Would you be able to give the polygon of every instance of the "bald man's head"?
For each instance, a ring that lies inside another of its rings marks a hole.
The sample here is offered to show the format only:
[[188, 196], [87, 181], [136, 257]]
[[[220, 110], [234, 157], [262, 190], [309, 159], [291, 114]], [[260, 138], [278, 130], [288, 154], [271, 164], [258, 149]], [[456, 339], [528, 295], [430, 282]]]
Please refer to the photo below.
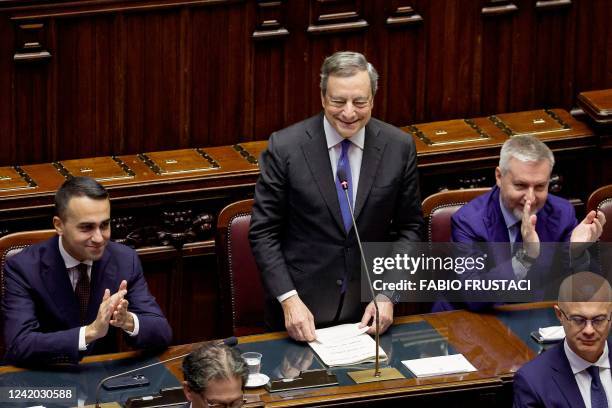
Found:
[[576, 354], [585, 360], [594, 363], [602, 354], [610, 329], [610, 319], [612, 315], [612, 290], [609, 282], [602, 276], [589, 272], [581, 272], [569, 276], [562, 282], [559, 292], [558, 303], [555, 307], [555, 312], [565, 330], [567, 344]]

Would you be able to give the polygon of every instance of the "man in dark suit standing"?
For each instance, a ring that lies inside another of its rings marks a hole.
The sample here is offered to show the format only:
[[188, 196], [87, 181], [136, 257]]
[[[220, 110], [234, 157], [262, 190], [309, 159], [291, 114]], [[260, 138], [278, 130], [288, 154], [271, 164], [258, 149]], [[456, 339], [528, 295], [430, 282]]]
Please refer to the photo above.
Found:
[[127, 342], [136, 347], [166, 347], [171, 341], [171, 328], [148, 290], [138, 256], [131, 248], [110, 241], [110, 203], [107, 191], [92, 178], [76, 177], [65, 182], [56, 193], [55, 202], [57, 215], [52, 219], [58, 236], [27, 248], [7, 260], [4, 273], [5, 291], [3, 300], [4, 332], [7, 347], [6, 361], [15, 364], [75, 363], [87, 354], [114, 351], [115, 336], [109, 335], [118, 329], [126, 333]]
[[556, 407], [561, 408], [605, 408], [612, 407], [612, 387], [609, 334], [612, 315], [612, 292], [609, 282], [601, 276], [588, 272], [580, 272], [566, 278], [560, 288], [558, 305], [555, 306], [555, 313], [562, 324], [566, 333], [565, 341], [546, 351], [520, 369], [514, 377], [514, 408]]
[[[292, 339], [309, 341], [314, 339], [315, 325], [326, 325], [359, 320], [373, 332], [374, 305], [370, 303], [364, 310], [361, 304], [359, 277], [361, 265], [355, 232], [352, 227], [348, 203], [338, 176], [338, 168], [348, 181], [348, 194], [362, 241], [376, 242], [393, 241], [408, 242], [420, 240], [422, 219], [416, 167], [416, 150], [412, 138], [397, 128], [371, 117], [378, 76], [377, 72], [361, 53], [338, 52], [324, 60], [321, 72], [321, 89], [322, 113], [273, 134], [260, 161], [261, 174], [257, 184], [250, 233], [251, 245], [267, 291], [265, 324], [276, 330], [286, 328]], [[393, 322], [393, 304], [383, 295], [380, 304], [380, 319], [382, 332]]]

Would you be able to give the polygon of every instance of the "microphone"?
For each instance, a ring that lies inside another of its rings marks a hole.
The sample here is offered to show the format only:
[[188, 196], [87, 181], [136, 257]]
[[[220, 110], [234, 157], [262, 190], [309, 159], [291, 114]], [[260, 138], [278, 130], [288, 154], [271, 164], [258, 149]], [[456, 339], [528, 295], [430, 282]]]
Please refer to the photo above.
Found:
[[[95, 396], [95, 408], [100, 408], [99, 401], [99, 395], [101, 387], [109, 380], [116, 378], [139, 371], [152, 367], [170, 362], [176, 360], [181, 359], [185, 357], [192, 352], [187, 352], [187, 353], [150, 364], [134, 369], [110, 376], [104, 378], [97, 384]], [[210, 344], [217, 345], [225, 345], [229, 347], [232, 347], [238, 344], [238, 339], [234, 336], [221, 340], [216, 340], [204, 342], [203, 341], [202, 345]]]
[[337, 171], [337, 176], [340, 182], [340, 184], [345, 194], [351, 216], [353, 228], [355, 232], [361, 258], [368, 282], [370, 291], [375, 309], [375, 345], [376, 343], [375, 360], [374, 377], [381, 377], [380, 368], [380, 363], [379, 348], [380, 340], [379, 309], [369, 272], [368, 266], [365, 258], [363, 248], [354, 216], [354, 210], [352, 206], [349, 197], [348, 189], [349, 185], [347, 176], [344, 168], [339, 168]]

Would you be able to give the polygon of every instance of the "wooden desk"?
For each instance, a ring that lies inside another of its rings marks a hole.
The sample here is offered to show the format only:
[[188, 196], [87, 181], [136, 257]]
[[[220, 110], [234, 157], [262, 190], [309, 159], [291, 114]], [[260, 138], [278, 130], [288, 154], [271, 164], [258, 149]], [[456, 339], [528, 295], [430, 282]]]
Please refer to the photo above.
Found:
[[[389, 355], [391, 364], [407, 375], [406, 379], [360, 384], [342, 384], [347, 382], [346, 369], [334, 369], [341, 384], [337, 386], [270, 394], [262, 388], [247, 391], [249, 400], [256, 406], [263, 404], [270, 407], [317, 406], [397, 406], [399, 400], [406, 400], [418, 404], [445, 404], [455, 407], [489, 407], [493, 405], [510, 406], [511, 397], [508, 380], [526, 362], [535, 357], [536, 353], [493, 315], [472, 313], [464, 311], [449, 312], [403, 317], [398, 318], [390, 331], [383, 336], [381, 344]], [[277, 367], [285, 367], [287, 360], [291, 364], [291, 353], [309, 353], [310, 349], [288, 339], [285, 333], [271, 333], [240, 338], [238, 347], [243, 351], [258, 350], [263, 353], [262, 371], [272, 376]], [[454, 353], [462, 353], [477, 368], [478, 372], [427, 378], [414, 379], [399, 361], [406, 359]], [[97, 367], [101, 364], [106, 364], [107, 376], [138, 365], [139, 359], [143, 365], [150, 361], [136, 353], [122, 353], [84, 358], [79, 375], [89, 377], [88, 366]], [[25, 371], [14, 367], [2, 367], [0, 371], [0, 386], [15, 379], [15, 373], [22, 372], [22, 379], [27, 379], [29, 373], [39, 376], [45, 372]], [[173, 381], [178, 385], [183, 376], [180, 371], [181, 359], [165, 365], [164, 381], [166, 386]], [[187, 353], [198, 345], [191, 344], [172, 347], [157, 357], [161, 360]], [[302, 368], [317, 368], [321, 365], [313, 355], [308, 362]], [[136, 389], [136, 395], [147, 395], [157, 393], [157, 389]], [[91, 391], [86, 391], [87, 403], [92, 402], [93, 398]], [[87, 386], [97, 383], [102, 376], [86, 382]], [[131, 358], [128, 368], [121, 363]], [[107, 401], [108, 395], [102, 394], [102, 401]], [[161, 383], [150, 378], [152, 383]]]
[[[53, 194], [68, 175], [86, 175], [98, 178], [109, 190], [112, 203], [112, 238], [138, 249], [149, 288], [172, 326], [176, 345], [224, 336], [220, 306], [220, 285], [214, 241], [215, 217], [229, 203], [253, 196], [253, 187], [259, 174], [257, 159], [266, 146], [265, 140], [233, 145], [141, 153], [58, 161], [50, 163], [0, 167], [0, 236], [10, 232], [49, 228], [53, 212]], [[415, 124], [404, 128], [407, 137], [413, 137], [416, 144], [421, 194], [423, 198], [444, 188], [459, 188], [494, 185], [494, 170], [498, 163], [500, 147], [511, 135], [533, 133], [546, 142], [555, 153], [556, 163], [550, 191], [572, 200], [580, 220], [586, 198], [599, 184], [593, 182], [601, 172], [593, 168], [599, 164], [594, 160], [597, 141], [589, 126], [577, 121], [562, 109], [540, 109], [533, 111], [497, 114], [493, 116]], [[203, 324], [195, 325], [190, 322], [202, 320], [198, 310], [211, 310]]]

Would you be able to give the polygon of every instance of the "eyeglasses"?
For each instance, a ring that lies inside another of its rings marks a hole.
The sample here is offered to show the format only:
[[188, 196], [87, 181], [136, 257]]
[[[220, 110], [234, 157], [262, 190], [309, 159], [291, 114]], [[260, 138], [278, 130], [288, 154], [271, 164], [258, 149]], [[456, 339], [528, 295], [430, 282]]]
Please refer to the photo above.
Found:
[[206, 403], [208, 408], [238, 408], [242, 407], [245, 403], [246, 401], [243, 396], [229, 403], [213, 403], [207, 400], [205, 400]]
[[597, 329], [602, 327], [606, 325], [606, 323], [612, 320], [612, 312], [610, 316], [601, 315], [595, 317], [592, 319], [588, 319], [582, 316], [568, 316], [563, 310], [559, 308], [559, 309], [565, 318], [567, 320], [576, 328], [581, 330], [586, 327], [587, 322], [589, 322], [593, 328]]

